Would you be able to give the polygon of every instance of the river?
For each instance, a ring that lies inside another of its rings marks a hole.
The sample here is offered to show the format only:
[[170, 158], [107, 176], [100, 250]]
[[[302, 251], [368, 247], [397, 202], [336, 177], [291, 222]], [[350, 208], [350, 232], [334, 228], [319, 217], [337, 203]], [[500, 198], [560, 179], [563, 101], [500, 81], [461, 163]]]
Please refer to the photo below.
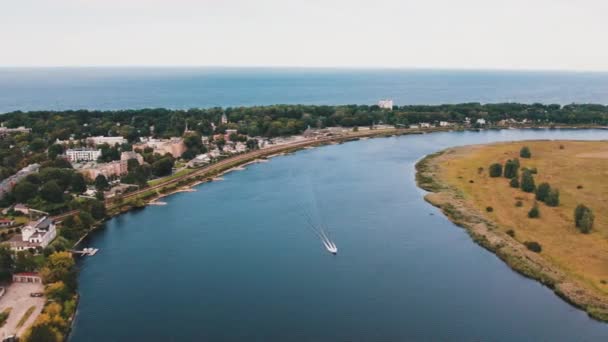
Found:
[[[80, 304], [70, 341], [82, 341], [400, 341], [407, 340], [462, 341], [482, 340], [491, 341], [536, 340], [558, 341], [607, 340], [608, 324], [597, 322], [557, 297], [551, 290], [512, 271], [495, 256], [474, 243], [465, 232], [446, 219], [441, 212], [423, 200], [424, 192], [415, 185], [414, 163], [425, 155], [451, 146], [524, 139], [608, 139], [608, 130], [495, 130], [478, 132], [451, 132], [372, 139], [305, 150], [227, 174], [222, 181], [199, 185], [196, 192], [175, 194], [164, 199], [168, 205], [149, 207], [113, 218], [87, 240], [87, 244], [101, 249], [98, 254], [80, 261]], [[326, 224], [340, 251], [337, 256], [330, 255], [306, 225], [304, 210]]]

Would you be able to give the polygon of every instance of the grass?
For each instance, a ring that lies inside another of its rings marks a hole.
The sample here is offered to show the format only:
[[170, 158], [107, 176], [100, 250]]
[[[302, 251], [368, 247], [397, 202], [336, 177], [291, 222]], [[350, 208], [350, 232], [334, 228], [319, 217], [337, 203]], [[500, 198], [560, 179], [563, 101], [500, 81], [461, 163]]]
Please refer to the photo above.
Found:
[[[506, 232], [511, 229], [517, 230], [516, 239], [521, 242], [530, 241], [537, 241], [542, 247], [541, 255], [569, 274], [598, 290], [608, 294], [608, 283], [602, 280], [608, 279], [608, 208], [608, 181], [608, 142], [556, 141], [530, 141], [494, 144], [469, 148], [458, 158], [452, 158], [447, 165], [440, 165], [440, 179], [462, 191], [466, 198], [488, 219], [496, 223], [498, 228]], [[503, 177], [495, 178], [489, 177], [487, 169], [489, 165], [495, 162], [505, 163], [508, 159], [518, 158], [520, 149], [525, 145], [529, 146], [532, 153], [532, 159], [519, 158], [522, 167], [537, 168], [539, 173], [534, 176], [536, 184], [547, 182], [560, 191], [560, 205], [553, 208], [539, 202], [541, 217], [537, 219], [528, 218], [527, 211], [512, 205], [517, 201], [521, 201], [524, 208], [531, 208], [534, 203], [534, 195], [509, 186], [509, 180]], [[573, 216], [574, 209], [580, 202], [592, 208], [595, 214], [594, 229], [591, 234], [582, 234], [575, 228]], [[490, 206], [494, 208], [492, 212], [485, 211]], [[478, 171], [480, 167], [484, 168], [483, 173]]]
[[31, 306], [24, 314], [20, 320], [19, 321], [15, 329], [17, 330], [22, 327], [32, 314], [36, 308], [35, 306]]
[[154, 186], [167, 181], [186, 175], [196, 171], [196, 169], [191, 169], [187, 168], [179, 171], [169, 176], [156, 179], [149, 181], [148, 184], [150, 186]]
[[9, 316], [12, 309], [13, 308], [9, 307], [5, 309], [0, 314], [0, 327], [4, 326]]

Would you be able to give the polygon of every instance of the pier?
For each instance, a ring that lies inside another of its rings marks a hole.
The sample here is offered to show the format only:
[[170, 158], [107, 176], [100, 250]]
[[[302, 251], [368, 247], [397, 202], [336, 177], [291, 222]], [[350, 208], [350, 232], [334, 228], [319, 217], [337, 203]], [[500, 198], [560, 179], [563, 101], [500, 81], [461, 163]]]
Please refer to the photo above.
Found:
[[70, 250], [70, 252], [74, 254], [78, 254], [82, 256], [93, 256], [100, 250], [97, 248], [85, 248], [81, 250]]

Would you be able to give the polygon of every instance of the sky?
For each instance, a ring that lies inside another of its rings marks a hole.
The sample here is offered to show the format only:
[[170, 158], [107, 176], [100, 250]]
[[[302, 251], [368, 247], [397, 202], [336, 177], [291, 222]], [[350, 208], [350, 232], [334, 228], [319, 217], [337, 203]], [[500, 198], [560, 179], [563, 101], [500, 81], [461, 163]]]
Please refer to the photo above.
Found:
[[481, 69], [512, 69], [608, 71], [608, 19], [608, 0], [340, 0], [19, 0], [2, 0], [0, 6], [0, 66], [260, 66]]

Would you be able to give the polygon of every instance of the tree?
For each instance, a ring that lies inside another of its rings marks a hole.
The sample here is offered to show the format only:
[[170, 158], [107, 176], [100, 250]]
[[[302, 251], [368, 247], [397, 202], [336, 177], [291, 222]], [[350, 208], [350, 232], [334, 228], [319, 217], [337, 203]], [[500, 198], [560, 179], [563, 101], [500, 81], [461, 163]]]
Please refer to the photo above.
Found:
[[524, 244], [527, 248], [529, 250], [536, 253], [540, 253], [542, 251], [542, 247], [541, 246], [538, 242], [532, 241], [528, 241], [524, 242]]
[[71, 185], [70, 185], [73, 192], [80, 193], [81, 193], [85, 192], [87, 188], [86, 185], [86, 181], [84, 177], [81, 173], [74, 173], [72, 176]]
[[23, 180], [17, 184], [13, 190], [13, 194], [16, 201], [21, 203], [26, 202], [35, 197], [38, 191], [38, 187], [32, 183], [26, 180]]
[[531, 152], [528, 146], [525, 146], [521, 148], [520, 153], [520, 157], [523, 158], [531, 158]]
[[96, 200], [92, 203], [91, 208], [91, 215], [94, 219], [99, 220], [105, 217], [106, 215], [106, 208], [104, 202]]
[[549, 206], [554, 207], [559, 206], [560, 201], [559, 196], [559, 190], [555, 189], [550, 189], [549, 193], [548, 194], [545, 199], [545, 203]]
[[537, 187], [536, 192], [536, 199], [543, 202], [545, 201], [551, 190], [551, 188], [549, 184], [545, 182], [543, 182]]
[[489, 171], [490, 177], [500, 177], [502, 174], [502, 164], [498, 163], [493, 163], [495, 164], [490, 165]]
[[175, 162], [171, 159], [173, 158], [166, 157], [164, 157], [159, 160], [153, 163], [152, 166], [152, 172], [155, 176], [159, 177], [166, 176], [171, 174], [174, 163]]
[[0, 245], [0, 281], [6, 281], [11, 279], [11, 275], [13, 271], [14, 265], [14, 261], [12, 257], [12, 253], [9, 247], [4, 245]]
[[594, 221], [594, 216], [593, 211], [589, 208], [582, 204], [579, 204], [575, 209], [574, 214], [575, 226], [583, 233], [587, 234], [592, 230]]
[[534, 204], [534, 205], [528, 213], [528, 217], [531, 218], [536, 218], [540, 217], [540, 211], [537, 203]]
[[511, 187], [515, 188], [519, 188], [520, 185], [519, 180], [516, 176], [515, 178], [512, 178], [509, 183]]
[[40, 196], [46, 201], [58, 203], [63, 201], [63, 191], [55, 179], [47, 182], [41, 187], [40, 192]]
[[518, 177], [519, 162], [516, 158], [515, 160], [508, 160], [505, 165], [504, 170], [504, 177], [510, 179]]
[[97, 176], [95, 180], [95, 185], [96, 189], [98, 192], [102, 192], [108, 189], [109, 189], [110, 186], [105, 176], [100, 174], [100, 175]]
[[75, 263], [70, 252], [55, 252], [48, 257], [46, 264], [41, 270], [40, 272], [45, 284], [61, 281], [70, 289], [75, 289], [76, 285], [76, 276]]
[[532, 175], [529, 171], [525, 171], [522, 175], [521, 180], [521, 189], [526, 192], [534, 192], [535, 188], [535, 184], [534, 179]]
[[52, 300], [58, 301], [62, 302], [70, 298], [70, 293], [65, 285], [62, 281], [52, 283], [48, 284], [45, 289], [45, 293], [46, 297]]
[[30, 252], [26, 251], [20, 251], [16, 253], [15, 260], [14, 269], [16, 273], [23, 272], [31, 272], [35, 270], [37, 266], [34, 257]]
[[63, 152], [64, 154], [64, 148], [62, 145], [58, 144], [54, 144], [50, 146], [49, 147], [47, 151], [49, 159], [55, 159], [57, 156], [62, 154]]

